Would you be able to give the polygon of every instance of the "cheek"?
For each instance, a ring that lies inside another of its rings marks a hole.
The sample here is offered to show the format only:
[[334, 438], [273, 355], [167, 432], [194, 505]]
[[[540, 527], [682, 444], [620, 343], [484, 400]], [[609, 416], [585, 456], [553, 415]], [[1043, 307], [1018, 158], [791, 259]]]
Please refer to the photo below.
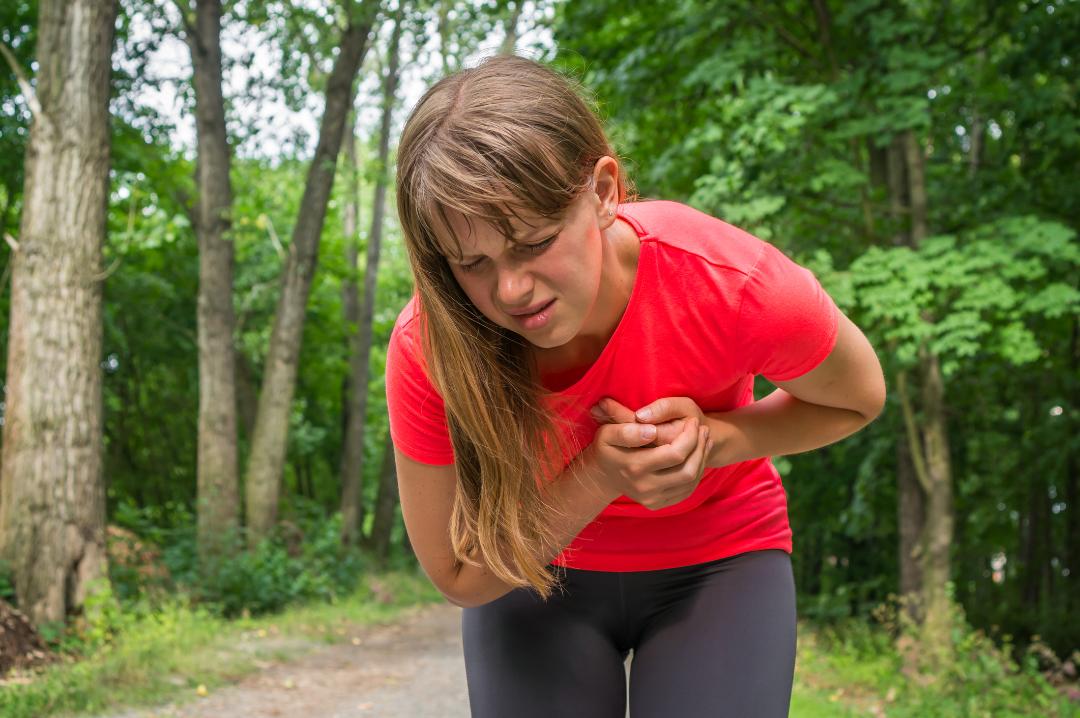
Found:
[[477, 308], [486, 314], [490, 314], [489, 299], [483, 283], [480, 279], [459, 273], [456, 273], [459, 285], [467, 296]]

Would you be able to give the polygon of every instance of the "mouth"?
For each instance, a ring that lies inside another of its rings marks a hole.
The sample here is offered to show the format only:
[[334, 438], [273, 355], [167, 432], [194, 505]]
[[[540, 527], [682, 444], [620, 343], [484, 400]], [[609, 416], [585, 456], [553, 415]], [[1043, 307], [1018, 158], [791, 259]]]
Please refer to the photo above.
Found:
[[509, 313], [516, 318], [523, 319], [529, 316], [534, 315], [546, 308], [555, 300], [553, 299], [544, 303], [535, 305], [522, 311]]
[[553, 299], [548, 302], [539, 306], [533, 311], [528, 313], [511, 315], [524, 329], [531, 330], [538, 329], [546, 325], [549, 321], [553, 312], [553, 306], [556, 300]]

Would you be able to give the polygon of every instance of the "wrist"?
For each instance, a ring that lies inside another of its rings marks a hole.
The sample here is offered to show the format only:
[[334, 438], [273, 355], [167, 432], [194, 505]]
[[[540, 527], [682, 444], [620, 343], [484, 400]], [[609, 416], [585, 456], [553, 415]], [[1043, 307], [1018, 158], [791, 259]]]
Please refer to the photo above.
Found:
[[715, 468], [726, 466], [755, 458], [746, 436], [737, 425], [724, 419], [725, 412], [710, 412], [704, 414], [710, 437], [713, 442], [713, 446], [706, 456], [706, 467]]
[[587, 446], [570, 464], [570, 473], [585, 486], [593, 487], [608, 504], [623, 494], [600, 464], [596, 442]]

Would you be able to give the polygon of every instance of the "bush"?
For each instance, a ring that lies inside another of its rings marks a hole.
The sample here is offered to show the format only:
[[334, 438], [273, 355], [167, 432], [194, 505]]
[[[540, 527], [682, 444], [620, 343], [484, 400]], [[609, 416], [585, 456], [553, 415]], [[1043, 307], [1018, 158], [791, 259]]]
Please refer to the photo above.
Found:
[[[910, 677], [903, 674], [903, 662], [895, 640], [908, 623], [894, 596], [890, 603], [881, 605], [874, 613], [878, 626], [859, 619], [842, 620], [820, 628], [819, 637], [831, 663], [845, 679], [869, 686], [879, 695], [889, 695], [888, 715], [892, 718], [946, 718], [1034, 716], [1057, 718], [1080, 715], [1080, 709], [1049, 683], [1030, 654], [1022, 661], [1014, 661], [1010, 636], [1003, 636], [1000, 647], [982, 631], [971, 628], [959, 606], [954, 607], [953, 654], [951, 662], [934, 675]], [[906, 632], [901, 640], [910, 640]]]
[[146, 543], [162, 546], [158, 555], [166, 570], [160, 573], [133, 570], [119, 564], [110, 568], [117, 595], [126, 603], [155, 598], [154, 582], [161, 583], [161, 575], [169, 575], [170, 592], [185, 592], [214, 612], [224, 616], [255, 615], [277, 611], [292, 603], [311, 601], [334, 601], [355, 591], [360, 577], [368, 567], [368, 561], [359, 550], [341, 548], [340, 541], [341, 516], [338, 512], [327, 518], [323, 507], [313, 502], [294, 498], [272, 536], [262, 541], [252, 550], [247, 550], [244, 533], [224, 539], [223, 544], [238, 547], [203, 568], [198, 565], [195, 516], [180, 504], [140, 509], [130, 504], [121, 504], [115, 513], [114, 522], [131, 531]]

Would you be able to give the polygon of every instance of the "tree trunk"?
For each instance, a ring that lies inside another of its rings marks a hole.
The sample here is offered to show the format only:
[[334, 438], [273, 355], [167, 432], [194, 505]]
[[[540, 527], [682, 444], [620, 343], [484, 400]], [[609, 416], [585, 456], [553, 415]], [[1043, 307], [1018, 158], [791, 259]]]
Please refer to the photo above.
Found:
[[926, 472], [929, 485], [926, 498], [926, 520], [921, 538], [922, 604], [925, 609], [921, 642], [931, 667], [945, 665], [950, 659], [952, 648], [952, 600], [947, 591], [947, 584], [951, 578], [950, 550], [953, 542], [954, 520], [951, 468], [946, 421], [944, 386], [937, 355], [927, 350], [921, 357], [923, 387], [922, 392], [923, 425], [922, 434]]
[[260, 393], [256, 422], [245, 480], [249, 547], [270, 535], [276, 521], [281, 481], [285, 457], [290, 409], [294, 391], [306, 306], [317, 259], [320, 238], [345, 124], [354, 97], [354, 80], [367, 48], [367, 40], [377, 9], [377, 3], [364, 3], [361, 18], [353, 18], [343, 34], [338, 55], [327, 83], [325, 108], [314, 158], [309, 168], [306, 184], [286, 261], [282, 290], [277, 307]]
[[234, 254], [232, 241], [227, 235], [231, 211], [230, 152], [227, 139], [223, 96], [220, 38], [222, 8], [220, 0], [196, 0], [194, 26], [185, 22], [187, 44], [191, 53], [196, 106], [197, 151], [196, 178], [198, 200], [192, 218], [198, 239], [200, 277], [197, 310], [199, 361], [199, 403], [197, 469], [197, 544], [200, 564], [229, 550], [226, 543], [239, 527], [240, 511], [237, 468], [237, 417], [234, 344], [233, 274]]
[[102, 471], [102, 246], [106, 228], [110, 154], [109, 101], [112, 46], [116, 8], [115, 3], [85, 0], [40, 0], [37, 49], [38, 77], [35, 96], [26, 99], [34, 111], [25, 163], [25, 180], [18, 250], [12, 256], [10, 317], [0, 492], [0, 555], [11, 564], [18, 606], [35, 623], [63, 620], [68, 611], [82, 606], [95, 579], [107, 578], [105, 493]]
[[399, 499], [394, 452], [394, 448], [389, 436], [387, 437], [374, 512], [372, 528], [368, 545], [381, 564], [385, 564], [389, 554], [391, 538]]
[[512, 6], [510, 9], [510, 14], [505, 18], [503, 26], [504, 38], [498, 53], [502, 55], [512, 55], [514, 54], [518, 36], [518, 26], [524, 0], [511, 0]]
[[901, 439], [897, 444], [897, 473], [899, 552], [899, 594], [909, 599], [904, 605], [904, 609], [910, 619], [916, 623], [921, 623], [923, 617], [916, 600], [909, 600], [918, 597], [922, 583], [921, 565], [919, 559], [919, 537], [922, 533], [925, 519], [924, 495], [915, 474], [909, 442]]
[[[1064, 575], [1070, 579], [1069, 583], [1075, 586], [1080, 579], [1080, 497], [1080, 465], [1075, 448], [1075, 442], [1066, 442], [1065, 479], [1066, 524], [1065, 535], [1065, 566], [1068, 573]], [[1070, 410], [1064, 413], [1070, 437], [1080, 435], [1080, 414], [1075, 407], [1080, 406], [1080, 381], [1076, 377], [1080, 376], [1080, 320], [1074, 320], [1072, 324], [1069, 352], [1072, 379], [1069, 384], [1071, 397]], [[1066, 592], [1065, 602], [1066, 612], [1080, 610], [1080, 604], [1076, 599], [1077, 592], [1073, 589]]]
[[[923, 453], [916, 464], [919, 482], [925, 492], [925, 521], [920, 539], [920, 565], [922, 576], [921, 603], [924, 613], [920, 644], [931, 669], [950, 661], [952, 649], [952, 601], [947, 591], [947, 584], [950, 580], [950, 550], [954, 536], [954, 513], [951, 470], [946, 415], [945, 388], [938, 357], [924, 347], [919, 356], [919, 371], [921, 382], [921, 436], [918, 445]], [[927, 204], [923, 150], [913, 131], [903, 133], [911, 216], [911, 244], [917, 248], [928, 235]]]
[[364, 519], [363, 490], [363, 420], [356, 420], [365, 409], [359, 393], [353, 390], [360, 370], [358, 363], [359, 356], [354, 350], [360, 319], [359, 289], [355, 278], [358, 267], [359, 248], [358, 225], [359, 187], [355, 146], [355, 128], [351, 125], [345, 135], [344, 146], [346, 161], [348, 189], [344, 208], [343, 225], [346, 249], [346, 265], [350, 272], [343, 286], [343, 312], [345, 324], [349, 329], [347, 338], [349, 362], [349, 372], [343, 383], [342, 404], [344, 408], [342, 432], [343, 442], [340, 469], [342, 525], [341, 540], [343, 545], [355, 544]]
[[402, 20], [400, 13], [396, 18], [388, 51], [387, 75], [385, 79], [378, 159], [379, 173], [374, 192], [371, 230], [368, 237], [363, 298], [357, 331], [353, 334], [350, 350], [351, 362], [349, 416], [341, 476], [343, 489], [342, 502], [343, 520], [342, 541], [349, 544], [356, 544], [361, 536], [362, 508], [362, 479], [363, 439], [368, 390], [368, 381], [376, 284], [389, 174], [389, 146], [392, 116], [398, 80], [400, 38], [402, 30]]

